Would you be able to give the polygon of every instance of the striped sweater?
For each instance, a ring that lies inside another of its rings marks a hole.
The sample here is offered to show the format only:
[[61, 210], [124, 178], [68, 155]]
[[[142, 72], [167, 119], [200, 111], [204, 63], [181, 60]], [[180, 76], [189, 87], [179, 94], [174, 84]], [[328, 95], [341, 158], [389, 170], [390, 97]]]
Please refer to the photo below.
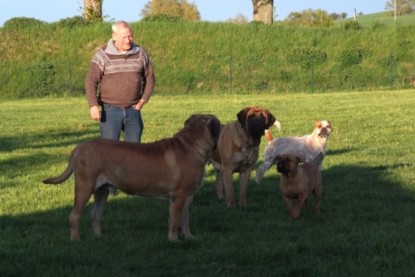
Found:
[[149, 57], [143, 48], [134, 44], [130, 50], [124, 53], [120, 52], [115, 46], [111, 39], [107, 44], [97, 49], [95, 54], [92, 59], [85, 81], [85, 87], [87, 99], [89, 107], [97, 105], [101, 102], [123, 108], [131, 107], [137, 103], [141, 98], [147, 102], [152, 94], [155, 82], [155, 78], [152, 65]]

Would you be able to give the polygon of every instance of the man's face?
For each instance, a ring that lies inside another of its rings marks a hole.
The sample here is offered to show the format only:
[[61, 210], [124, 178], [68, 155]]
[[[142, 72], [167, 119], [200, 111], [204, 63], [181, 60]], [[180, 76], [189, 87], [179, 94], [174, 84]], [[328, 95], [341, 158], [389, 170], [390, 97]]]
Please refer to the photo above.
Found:
[[113, 33], [112, 37], [114, 41], [116, 48], [120, 51], [127, 51], [131, 49], [131, 45], [133, 41], [133, 35], [130, 29], [128, 28], [119, 27], [117, 31]]

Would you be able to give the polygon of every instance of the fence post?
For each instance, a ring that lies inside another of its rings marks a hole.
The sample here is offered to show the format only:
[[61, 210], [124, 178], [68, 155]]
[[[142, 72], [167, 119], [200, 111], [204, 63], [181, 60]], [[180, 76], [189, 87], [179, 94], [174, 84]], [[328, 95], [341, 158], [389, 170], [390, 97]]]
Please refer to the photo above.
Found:
[[229, 56], [229, 81], [228, 79], [229, 84], [228, 93], [232, 94], [233, 79], [232, 60], [232, 56]]

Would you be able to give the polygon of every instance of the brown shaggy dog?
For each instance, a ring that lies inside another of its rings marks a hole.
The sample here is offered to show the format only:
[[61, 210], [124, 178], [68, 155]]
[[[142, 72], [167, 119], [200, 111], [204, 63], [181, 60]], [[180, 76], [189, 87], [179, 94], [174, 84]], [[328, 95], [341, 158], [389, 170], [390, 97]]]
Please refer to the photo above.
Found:
[[81, 214], [92, 193], [94, 196], [94, 204], [91, 215], [93, 231], [95, 235], [101, 235], [101, 218], [110, 190], [118, 189], [128, 194], [164, 198], [170, 200], [168, 239], [177, 240], [179, 227], [185, 238], [190, 237], [188, 208], [195, 191], [202, 183], [205, 171], [205, 166], [217, 144], [220, 128], [220, 122], [214, 115], [192, 115], [185, 123], [184, 127], [172, 137], [151, 143], [143, 144], [99, 139], [79, 144], [72, 152], [67, 168], [60, 176], [44, 180], [44, 184], [56, 184], [64, 182], [73, 172], [75, 177], [75, 195], [74, 206], [69, 216], [70, 236], [71, 240], [79, 240], [79, 223]]
[[237, 115], [237, 120], [228, 124], [222, 126], [217, 148], [214, 152], [211, 161], [216, 170], [216, 177], [215, 188], [218, 198], [223, 198], [223, 187], [225, 187], [227, 207], [235, 207], [232, 181], [232, 174], [239, 171], [239, 186], [240, 184], [239, 203], [240, 206], [246, 206], [246, 197], [251, 171], [257, 160], [261, 139], [264, 134], [265, 130], [272, 126], [276, 119], [267, 109], [255, 106], [253, 107], [247, 107], [241, 110]]
[[[314, 160], [303, 164], [303, 161], [298, 157], [294, 155], [282, 155], [277, 157], [277, 171], [281, 173], [280, 178], [280, 188], [288, 209], [290, 218], [295, 219], [299, 218], [302, 207], [306, 204], [309, 194], [313, 193], [316, 202], [315, 207], [315, 212], [320, 213], [321, 183], [321, 173], [319, 165], [323, 156], [321, 153]], [[292, 200], [298, 199], [293, 207]]]

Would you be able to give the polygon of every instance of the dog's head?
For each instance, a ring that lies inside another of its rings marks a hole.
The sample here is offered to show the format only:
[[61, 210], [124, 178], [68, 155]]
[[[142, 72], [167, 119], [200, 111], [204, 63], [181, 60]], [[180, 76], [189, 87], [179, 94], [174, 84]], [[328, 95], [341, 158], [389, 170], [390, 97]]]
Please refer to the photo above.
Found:
[[196, 114], [192, 115], [185, 121], [184, 126], [196, 131], [195, 132], [193, 132], [199, 135], [203, 135], [203, 134], [202, 130], [206, 127], [211, 136], [213, 141], [213, 148], [214, 150], [217, 146], [218, 141], [220, 132], [220, 128], [221, 124], [218, 118], [215, 116], [211, 114]]
[[295, 174], [296, 171], [298, 166], [304, 162], [298, 156], [292, 155], [278, 155], [275, 160], [276, 162], [277, 171], [282, 174], [286, 175], [291, 174]]
[[331, 132], [331, 124], [329, 120], [318, 120], [316, 121], [315, 121], [313, 134], [314, 134], [322, 138], [328, 138]]
[[259, 145], [261, 137], [264, 135], [266, 129], [267, 129], [273, 125], [276, 119], [267, 109], [256, 106], [251, 107], [247, 107], [243, 109], [237, 114], [237, 118], [242, 127], [253, 140], [256, 145]]

